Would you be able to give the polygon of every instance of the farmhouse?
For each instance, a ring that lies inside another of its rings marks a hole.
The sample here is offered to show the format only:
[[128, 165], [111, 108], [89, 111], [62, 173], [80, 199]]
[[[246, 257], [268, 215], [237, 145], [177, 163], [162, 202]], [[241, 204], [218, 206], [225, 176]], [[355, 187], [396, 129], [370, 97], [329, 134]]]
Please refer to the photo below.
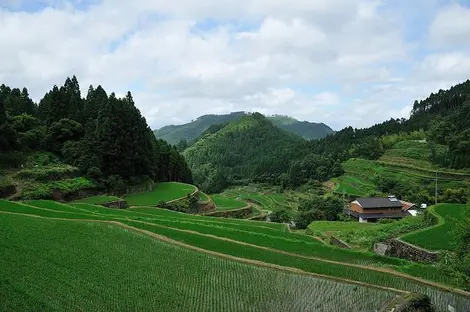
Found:
[[395, 196], [390, 196], [386, 198], [359, 198], [349, 204], [349, 208], [345, 210], [346, 214], [357, 218], [359, 222], [375, 222], [380, 219], [386, 218], [391, 219], [399, 219], [411, 213], [416, 207], [414, 204], [398, 200]]

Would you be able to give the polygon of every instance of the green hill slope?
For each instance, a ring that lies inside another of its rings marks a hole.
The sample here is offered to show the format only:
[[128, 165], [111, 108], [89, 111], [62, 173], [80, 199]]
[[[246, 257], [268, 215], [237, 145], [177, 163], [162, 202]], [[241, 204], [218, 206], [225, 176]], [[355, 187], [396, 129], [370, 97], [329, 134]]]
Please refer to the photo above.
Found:
[[[189, 123], [181, 125], [174, 125], [166, 126], [154, 131], [155, 136], [159, 139], [163, 139], [169, 143], [174, 145], [178, 143], [182, 140], [189, 142], [197, 138], [212, 125], [227, 123], [247, 114], [243, 112], [234, 112], [226, 115], [204, 115]], [[322, 138], [334, 132], [330, 127], [322, 123], [314, 123], [305, 121], [301, 122], [291, 117], [278, 115], [274, 115], [267, 118], [278, 127], [300, 136], [306, 139], [315, 139]]]
[[[255, 179], [267, 181], [271, 178], [276, 178], [289, 169], [289, 162], [302, 156], [302, 149], [305, 141], [301, 138], [275, 127], [270, 121], [260, 114], [255, 114], [247, 116], [242, 116], [215, 133], [200, 137], [197, 142], [184, 151], [184, 155], [193, 172], [194, 180], [202, 189], [210, 193], [215, 193], [228, 186], [229, 182]], [[211, 185], [217, 186], [216, 190]]]

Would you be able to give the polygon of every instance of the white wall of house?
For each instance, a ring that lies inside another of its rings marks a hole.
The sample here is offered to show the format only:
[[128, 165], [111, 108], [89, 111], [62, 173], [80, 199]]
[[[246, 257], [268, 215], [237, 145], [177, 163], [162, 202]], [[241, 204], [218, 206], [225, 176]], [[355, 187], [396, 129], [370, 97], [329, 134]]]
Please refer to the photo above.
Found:
[[363, 219], [362, 217], [359, 217], [359, 222], [362, 223], [368, 223], [367, 219]]

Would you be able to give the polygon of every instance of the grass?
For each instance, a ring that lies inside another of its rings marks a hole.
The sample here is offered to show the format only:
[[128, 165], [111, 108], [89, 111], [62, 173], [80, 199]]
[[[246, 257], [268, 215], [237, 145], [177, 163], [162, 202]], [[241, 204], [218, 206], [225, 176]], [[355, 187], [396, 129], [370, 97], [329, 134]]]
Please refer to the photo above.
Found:
[[[377, 265], [384, 265], [413, 275], [443, 283], [450, 283], [449, 278], [441, 273], [434, 267], [426, 265], [416, 265], [407, 261], [390, 258], [380, 257], [366, 253], [353, 252], [322, 245], [313, 240], [307, 241], [306, 236], [264, 227], [265, 223], [252, 221], [232, 220], [226, 220], [227, 224], [226, 228], [220, 223], [211, 224], [211, 219], [215, 222], [221, 222], [217, 219], [207, 217], [191, 216], [192, 220], [184, 219], [186, 215], [149, 208], [142, 208], [123, 210], [107, 209], [103, 207], [85, 204], [74, 204], [73, 207], [60, 204], [51, 209], [59, 209], [58, 211], [40, 210], [29, 206], [0, 201], [0, 210], [17, 211], [24, 213], [59, 218], [107, 220], [113, 220], [171, 238], [197, 247], [243, 258], [296, 268], [309, 272], [350, 279], [372, 284], [425, 293], [431, 296], [434, 302], [443, 310], [448, 303], [464, 311], [470, 309], [470, 300], [456, 295], [438, 290], [420, 283], [384, 272], [375, 271], [317, 260], [303, 258], [295, 254], [287, 255], [274, 250], [268, 250], [253, 246], [244, 245], [239, 243], [250, 241], [250, 243], [268, 247], [273, 244], [272, 248], [302, 254], [317, 255], [322, 258], [329, 259], [337, 259], [346, 262], [369, 263]], [[247, 228], [237, 229], [237, 224], [245, 224]], [[153, 216], [143, 211], [153, 211], [157, 213]], [[165, 217], [154, 217], [161, 212]], [[257, 229], [258, 224], [263, 224]], [[42, 202], [45, 206], [48, 202]], [[230, 238], [230, 241], [223, 238]]]
[[2, 215], [0, 222], [0, 234], [7, 239], [1, 244], [2, 255], [0, 262], [2, 269], [0, 311], [110, 311], [152, 310], [165, 311], [198, 311], [207, 310], [230, 311], [270, 311], [274, 309], [308, 311], [314, 306], [323, 311], [344, 311], [352, 307], [358, 310], [376, 310], [395, 297], [396, 293], [283, 272], [278, 270], [258, 267], [219, 258], [161, 242], [147, 236], [128, 231], [116, 226], [93, 223], [78, 223], [55, 220], [46, 220], [14, 215]]
[[174, 182], [163, 182], [158, 184], [154, 187], [152, 191], [136, 194], [129, 195], [124, 198], [130, 206], [156, 206], [158, 203], [163, 201], [166, 202], [178, 199], [186, 196], [189, 194], [193, 193], [197, 190], [195, 186], [187, 184]]
[[339, 222], [329, 221], [314, 221], [307, 227], [311, 232], [316, 235], [321, 236], [335, 235], [336, 232], [342, 232], [352, 230], [361, 230], [370, 229], [378, 227], [383, 226], [382, 224], [374, 223], [361, 223], [356, 221], [352, 222], [343, 222], [337, 221]]
[[219, 211], [229, 210], [243, 208], [247, 206], [247, 203], [242, 201], [237, 200], [220, 195], [216, 194], [211, 196], [213, 202], [214, 202], [216, 206], [216, 210]]
[[454, 244], [455, 240], [452, 232], [455, 227], [455, 223], [464, 216], [465, 212], [470, 211], [470, 205], [448, 204], [441, 204], [428, 208], [440, 219], [439, 224], [433, 227], [406, 234], [400, 238], [405, 241], [430, 250], [454, 250], [455, 248]]
[[114, 196], [109, 196], [97, 195], [99, 196], [95, 196], [89, 197], [74, 201], [76, 203], [86, 203], [99, 205], [100, 204], [104, 204], [112, 202], [121, 201], [122, 199], [118, 197]]

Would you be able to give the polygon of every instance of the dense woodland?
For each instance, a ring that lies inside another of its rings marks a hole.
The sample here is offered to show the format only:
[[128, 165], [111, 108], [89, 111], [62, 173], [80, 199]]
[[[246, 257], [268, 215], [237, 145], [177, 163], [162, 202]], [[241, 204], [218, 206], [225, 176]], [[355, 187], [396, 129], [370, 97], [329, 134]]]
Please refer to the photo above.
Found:
[[208, 193], [218, 193], [229, 185], [244, 184], [251, 182], [277, 184], [286, 187], [293, 187], [301, 185], [311, 180], [325, 181], [334, 176], [342, 174], [341, 164], [336, 160], [325, 155], [314, 154], [310, 152], [308, 142], [300, 137], [276, 127], [265, 117], [259, 113], [243, 116], [225, 125], [211, 127], [192, 145], [183, 152], [193, 172], [195, 183]]
[[75, 76], [67, 79], [62, 87], [55, 86], [36, 104], [30, 99], [27, 89], [13, 89], [4, 85], [0, 86], [0, 166], [5, 167], [19, 167], [23, 165], [24, 155], [34, 151], [47, 151], [55, 153], [66, 163], [78, 167], [81, 173], [92, 179], [105, 183], [130, 183], [137, 182], [144, 177], [157, 181], [173, 181], [192, 182], [192, 175], [182, 155], [172, 146], [162, 140], [157, 140], [148, 126], [145, 119], [135, 105], [130, 91], [124, 98], [117, 98], [114, 93], [109, 94], [100, 86], [96, 87], [90, 86], [85, 99], [81, 96], [79, 84]]

